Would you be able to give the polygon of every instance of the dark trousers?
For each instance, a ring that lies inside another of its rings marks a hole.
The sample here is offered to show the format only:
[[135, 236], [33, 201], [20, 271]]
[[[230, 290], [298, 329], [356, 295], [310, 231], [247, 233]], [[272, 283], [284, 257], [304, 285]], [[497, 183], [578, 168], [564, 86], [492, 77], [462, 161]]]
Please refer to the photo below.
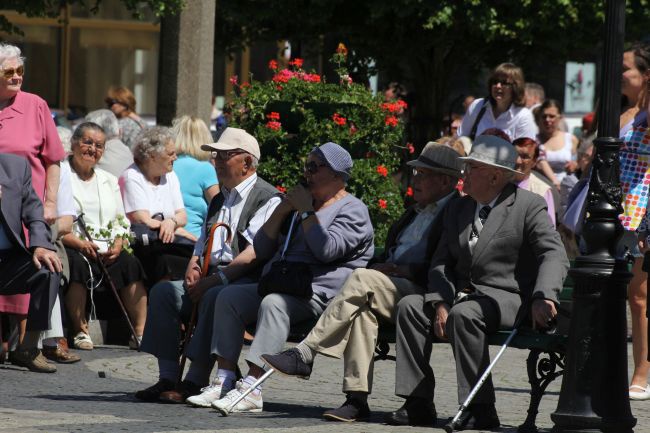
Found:
[[29, 293], [30, 297], [27, 326], [27, 331], [43, 331], [51, 328], [50, 321], [50, 316], [59, 288], [61, 277], [60, 273], [52, 273], [45, 265], [38, 271], [32, 260], [32, 256], [25, 251], [15, 249], [13, 250], [0, 252], [0, 294], [9, 295]]

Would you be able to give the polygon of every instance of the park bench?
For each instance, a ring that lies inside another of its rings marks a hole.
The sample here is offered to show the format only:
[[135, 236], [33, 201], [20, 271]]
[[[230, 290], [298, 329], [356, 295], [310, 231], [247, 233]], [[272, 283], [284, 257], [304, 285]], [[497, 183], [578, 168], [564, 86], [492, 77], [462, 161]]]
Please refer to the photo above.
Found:
[[[571, 307], [573, 287], [573, 281], [569, 275], [565, 281], [563, 289], [560, 294], [561, 302], [556, 332], [552, 334], [544, 334], [522, 326], [508, 347], [524, 350], [530, 350], [526, 363], [528, 377], [531, 388], [529, 406], [526, 419], [518, 428], [518, 433], [534, 433], [538, 431], [535, 423], [540, 403], [546, 389], [551, 382], [564, 373], [566, 348], [568, 340], [568, 323]], [[375, 351], [375, 360], [395, 360], [394, 355], [390, 355], [390, 344], [396, 342], [395, 325], [385, 323], [380, 325], [378, 339]], [[315, 325], [315, 321], [301, 322], [293, 326], [288, 341], [295, 342], [301, 342]], [[503, 346], [511, 331], [500, 331], [490, 336], [489, 341], [490, 345]], [[444, 343], [440, 341], [435, 343]]]

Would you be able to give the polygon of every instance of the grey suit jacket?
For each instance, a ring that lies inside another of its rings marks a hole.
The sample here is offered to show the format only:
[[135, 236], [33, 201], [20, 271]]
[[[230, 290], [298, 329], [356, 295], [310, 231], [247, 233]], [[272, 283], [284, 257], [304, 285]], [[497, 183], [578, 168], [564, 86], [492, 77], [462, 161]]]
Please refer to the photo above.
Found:
[[29, 248], [41, 247], [55, 251], [55, 247], [51, 242], [51, 233], [49, 225], [45, 221], [43, 215], [43, 204], [32, 187], [31, 178], [31, 169], [26, 159], [15, 155], [0, 153], [0, 216], [8, 237], [16, 247], [28, 251], [24, 237], [23, 230], [23, 223], [29, 235]]
[[497, 304], [500, 311], [502, 326], [511, 326], [518, 312], [522, 299], [543, 298], [557, 302], [569, 264], [567, 256], [559, 235], [553, 228], [547, 212], [546, 203], [542, 197], [508, 184], [498, 198], [481, 232], [472, 255], [469, 245], [470, 233], [475, 214], [476, 202], [468, 196], [455, 200], [446, 207], [443, 236], [434, 255], [429, 272], [428, 291], [424, 301], [436, 303], [442, 301], [452, 304], [457, 290], [471, 287], [478, 293], [492, 298]]

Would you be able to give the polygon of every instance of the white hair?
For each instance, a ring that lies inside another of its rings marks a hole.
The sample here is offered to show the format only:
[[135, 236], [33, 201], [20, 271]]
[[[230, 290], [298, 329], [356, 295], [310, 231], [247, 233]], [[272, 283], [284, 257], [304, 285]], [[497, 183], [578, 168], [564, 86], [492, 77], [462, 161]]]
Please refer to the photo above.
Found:
[[13, 59], [17, 59], [20, 65], [24, 65], [25, 58], [21, 56], [21, 50], [16, 46], [9, 44], [4, 43], [0, 43], [0, 67], [8, 60]]
[[120, 128], [118, 120], [114, 113], [108, 109], [99, 109], [91, 112], [86, 115], [85, 118], [86, 121], [95, 123], [102, 127], [107, 139], [119, 138], [120, 132]]
[[135, 145], [132, 150], [135, 162], [141, 164], [146, 160], [158, 154], [164, 153], [167, 144], [174, 141], [174, 136], [172, 132], [169, 128], [162, 126], [155, 126], [151, 128], [142, 130], [137, 136], [135, 140]]

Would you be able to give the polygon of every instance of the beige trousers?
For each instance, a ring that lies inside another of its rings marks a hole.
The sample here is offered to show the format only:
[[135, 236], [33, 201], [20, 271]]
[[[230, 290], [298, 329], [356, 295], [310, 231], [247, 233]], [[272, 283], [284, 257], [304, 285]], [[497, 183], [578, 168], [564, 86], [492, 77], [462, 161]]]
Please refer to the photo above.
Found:
[[308, 347], [324, 355], [344, 359], [344, 371], [343, 392], [358, 391], [371, 393], [374, 362], [373, 358], [378, 334], [378, 319], [394, 323], [394, 307], [403, 296], [424, 293], [424, 289], [408, 279], [388, 276], [378, 271], [360, 268], [355, 270], [347, 279], [338, 295], [334, 297], [304, 341]]

